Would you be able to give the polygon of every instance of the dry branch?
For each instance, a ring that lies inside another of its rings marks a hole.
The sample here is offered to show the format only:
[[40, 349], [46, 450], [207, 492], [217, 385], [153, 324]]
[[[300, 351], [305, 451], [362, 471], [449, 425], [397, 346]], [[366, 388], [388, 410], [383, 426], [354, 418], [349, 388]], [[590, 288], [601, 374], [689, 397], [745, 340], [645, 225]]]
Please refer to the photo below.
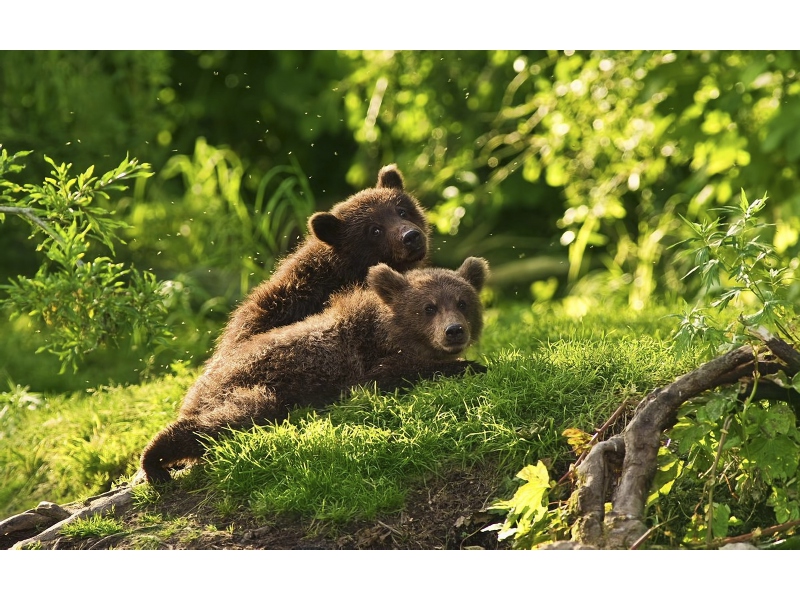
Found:
[[763, 341], [772, 353], [787, 365], [786, 374], [791, 377], [800, 372], [800, 353], [787, 343], [781, 339], [773, 335], [764, 328], [760, 327], [749, 331]]
[[[624, 431], [594, 447], [578, 470], [577, 488], [573, 495], [578, 518], [573, 529], [573, 535], [579, 542], [609, 548], [629, 548], [648, 531], [643, 519], [645, 502], [657, 467], [656, 460], [662, 432], [674, 425], [678, 408], [687, 400], [724, 383], [733, 383], [731, 377], [753, 372], [758, 362], [751, 346], [743, 346], [708, 362], [664, 387], [657, 389], [642, 400]], [[604, 509], [606, 494], [612, 483], [611, 476], [614, 463], [622, 459], [620, 478], [612, 499], [612, 510], [606, 515]]]
[[115, 509], [126, 509], [132, 502], [132, 487], [125, 487], [87, 500], [89, 504], [56, 523], [44, 531], [35, 536], [16, 543], [11, 549], [23, 549], [38, 542], [51, 541], [59, 537], [64, 526], [79, 519], [84, 519], [97, 514], [104, 515]]

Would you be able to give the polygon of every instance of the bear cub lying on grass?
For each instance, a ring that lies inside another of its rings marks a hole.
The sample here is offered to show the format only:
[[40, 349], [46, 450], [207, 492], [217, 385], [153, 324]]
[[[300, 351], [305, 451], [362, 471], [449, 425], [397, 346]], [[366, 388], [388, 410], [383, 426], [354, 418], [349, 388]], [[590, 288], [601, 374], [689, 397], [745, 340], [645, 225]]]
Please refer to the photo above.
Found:
[[428, 249], [429, 226], [423, 210], [416, 199], [405, 191], [402, 175], [395, 165], [387, 165], [380, 170], [376, 186], [359, 192], [333, 206], [329, 212], [317, 212], [309, 218], [309, 234], [297, 250], [283, 259], [271, 277], [255, 288], [233, 313], [201, 375], [188, 392], [184, 403], [202, 402], [196, 396], [219, 380], [217, 370], [224, 370], [237, 355], [239, 346], [259, 334], [300, 321], [323, 310], [333, 294], [356, 285], [363, 285], [371, 266], [384, 263], [401, 272], [420, 266], [426, 257]]
[[469, 369], [484, 373], [484, 366], [458, 357], [470, 344], [478, 339], [482, 330], [482, 309], [478, 295], [488, 275], [488, 265], [484, 259], [470, 257], [456, 271], [434, 268], [416, 269], [403, 274], [382, 263], [369, 269], [366, 286], [332, 296], [329, 308], [305, 320], [256, 335], [241, 343], [212, 377], [201, 378], [181, 406], [178, 420], [156, 435], [142, 454], [141, 467], [149, 483], [170, 481], [168, 467], [198, 461], [204, 452], [201, 435], [217, 438], [228, 428], [240, 429], [285, 418], [291, 406], [324, 406], [337, 400], [353, 386], [375, 382], [381, 390], [390, 390], [419, 379], [463, 374]]

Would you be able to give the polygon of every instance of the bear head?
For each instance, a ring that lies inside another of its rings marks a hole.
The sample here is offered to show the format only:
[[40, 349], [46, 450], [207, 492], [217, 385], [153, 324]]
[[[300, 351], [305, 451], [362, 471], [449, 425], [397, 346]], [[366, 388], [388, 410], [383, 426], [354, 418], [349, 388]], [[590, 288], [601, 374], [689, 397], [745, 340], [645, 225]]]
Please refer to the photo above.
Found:
[[380, 170], [376, 187], [364, 190], [337, 204], [328, 212], [317, 212], [309, 218], [309, 231], [318, 239], [334, 248], [339, 256], [355, 270], [366, 274], [366, 270], [373, 265], [384, 263], [401, 272], [418, 266], [428, 253], [429, 225], [423, 210], [417, 200], [405, 191], [402, 175], [395, 165], [387, 165]]
[[384, 264], [371, 267], [367, 279], [368, 285], [388, 307], [391, 314], [390, 323], [392, 334], [398, 338], [394, 341], [403, 351], [422, 361], [454, 360], [473, 342], [478, 340], [482, 331], [483, 313], [479, 295], [488, 275], [488, 263], [482, 258], [470, 257], [455, 271], [436, 268], [417, 269], [403, 274]]

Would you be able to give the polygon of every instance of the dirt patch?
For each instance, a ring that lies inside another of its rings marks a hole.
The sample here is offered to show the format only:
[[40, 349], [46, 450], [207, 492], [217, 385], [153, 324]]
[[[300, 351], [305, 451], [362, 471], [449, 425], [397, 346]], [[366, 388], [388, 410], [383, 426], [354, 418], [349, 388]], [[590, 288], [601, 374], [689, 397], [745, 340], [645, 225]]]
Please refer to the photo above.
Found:
[[[40, 546], [45, 549], [381, 549], [506, 549], [508, 544], [498, 542], [496, 533], [483, 533], [481, 529], [501, 518], [485, 511], [495, 497], [497, 478], [492, 469], [475, 469], [470, 471], [458, 470], [420, 484], [409, 493], [404, 509], [398, 513], [382, 516], [372, 521], [338, 526], [287, 516], [279, 516], [267, 524], [257, 521], [243, 509], [224, 519], [203, 494], [188, 494], [177, 488], [165, 490], [155, 505], [132, 509], [117, 517], [125, 527], [125, 531], [104, 536], [76, 540], [63, 536]], [[9, 548], [19, 540], [32, 536], [35, 532], [28, 531], [6, 536], [0, 542], [0, 548]]]

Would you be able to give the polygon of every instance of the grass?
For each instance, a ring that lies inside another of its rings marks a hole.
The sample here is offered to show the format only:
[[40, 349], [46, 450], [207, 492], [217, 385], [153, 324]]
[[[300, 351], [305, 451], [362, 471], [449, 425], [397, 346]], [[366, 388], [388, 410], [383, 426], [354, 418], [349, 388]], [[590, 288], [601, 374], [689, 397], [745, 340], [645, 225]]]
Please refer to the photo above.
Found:
[[[605, 307], [576, 320], [560, 307], [542, 308], [516, 303], [487, 310], [484, 338], [471, 355], [489, 366], [488, 374], [421, 383], [406, 393], [380, 394], [365, 387], [324, 411], [296, 410], [287, 422], [234, 433], [211, 445], [203, 468], [180, 480], [180, 485], [207, 491], [223, 512], [246, 506], [257, 518], [285, 512], [336, 523], [400, 510], [410, 487], [420, 479], [451, 468], [491, 464], [511, 478], [523, 465], [543, 459], [557, 478], [574, 458], [562, 432], [569, 427], [590, 430], [601, 423], [625, 398], [640, 396], [695, 366], [697, 356], [675, 354], [669, 336], [675, 322], [663, 317], [673, 311], [659, 308], [644, 315]], [[114, 481], [134, 474], [140, 452], [152, 435], [174, 418], [181, 397], [197, 373], [183, 372], [140, 385], [102, 388], [87, 392], [33, 396], [18, 387], [0, 398], [0, 517], [33, 507], [41, 500], [68, 502], [106, 490]]]
[[455, 466], [466, 467], [489, 462], [512, 475], [525, 464], [542, 460], [556, 470], [565, 469], [574, 458], [561, 432], [572, 426], [588, 430], [598, 425], [627, 397], [639, 396], [690, 368], [693, 356], [676, 357], [668, 340], [669, 323], [659, 318], [668, 311], [648, 315], [610, 312], [576, 322], [563, 312], [535, 313], [526, 306], [514, 306], [488, 313], [486, 336], [475, 354], [490, 367], [488, 374], [421, 383], [408, 393], [384, 395], [360, 388], [352, 396], [321, 413], [298, 411], [286, 423], [235, 433], [211, 446], [204, 471], [211, 489], [250, 507], [257, 517], [287, 511], [316, 519], [342, 522], [401, 509], [410, 483], [422, 476]]
[[125, 526], [115, 519], [110, 517], [105, 517], [98, 515], [94, 515], [84, 519], [78, 519], [64, 526], [62, 532], [64, 536], [78, 539], [96, 537], [103, 537], [127, 531]]
[[110, 489], [111, 483], [134, 473], [143, 446], [158, 429], [173, 420], [183, 393], [192, 380], [194, 374], [185, 373], [161, 378], [154, 382], [126, 387], [106, 387], [68, 394], [34, 394], [18, 386], [9, 393], [0, 393], [0, 518], [34, 507], [43, 499], [59, 503], [77, 500]]

